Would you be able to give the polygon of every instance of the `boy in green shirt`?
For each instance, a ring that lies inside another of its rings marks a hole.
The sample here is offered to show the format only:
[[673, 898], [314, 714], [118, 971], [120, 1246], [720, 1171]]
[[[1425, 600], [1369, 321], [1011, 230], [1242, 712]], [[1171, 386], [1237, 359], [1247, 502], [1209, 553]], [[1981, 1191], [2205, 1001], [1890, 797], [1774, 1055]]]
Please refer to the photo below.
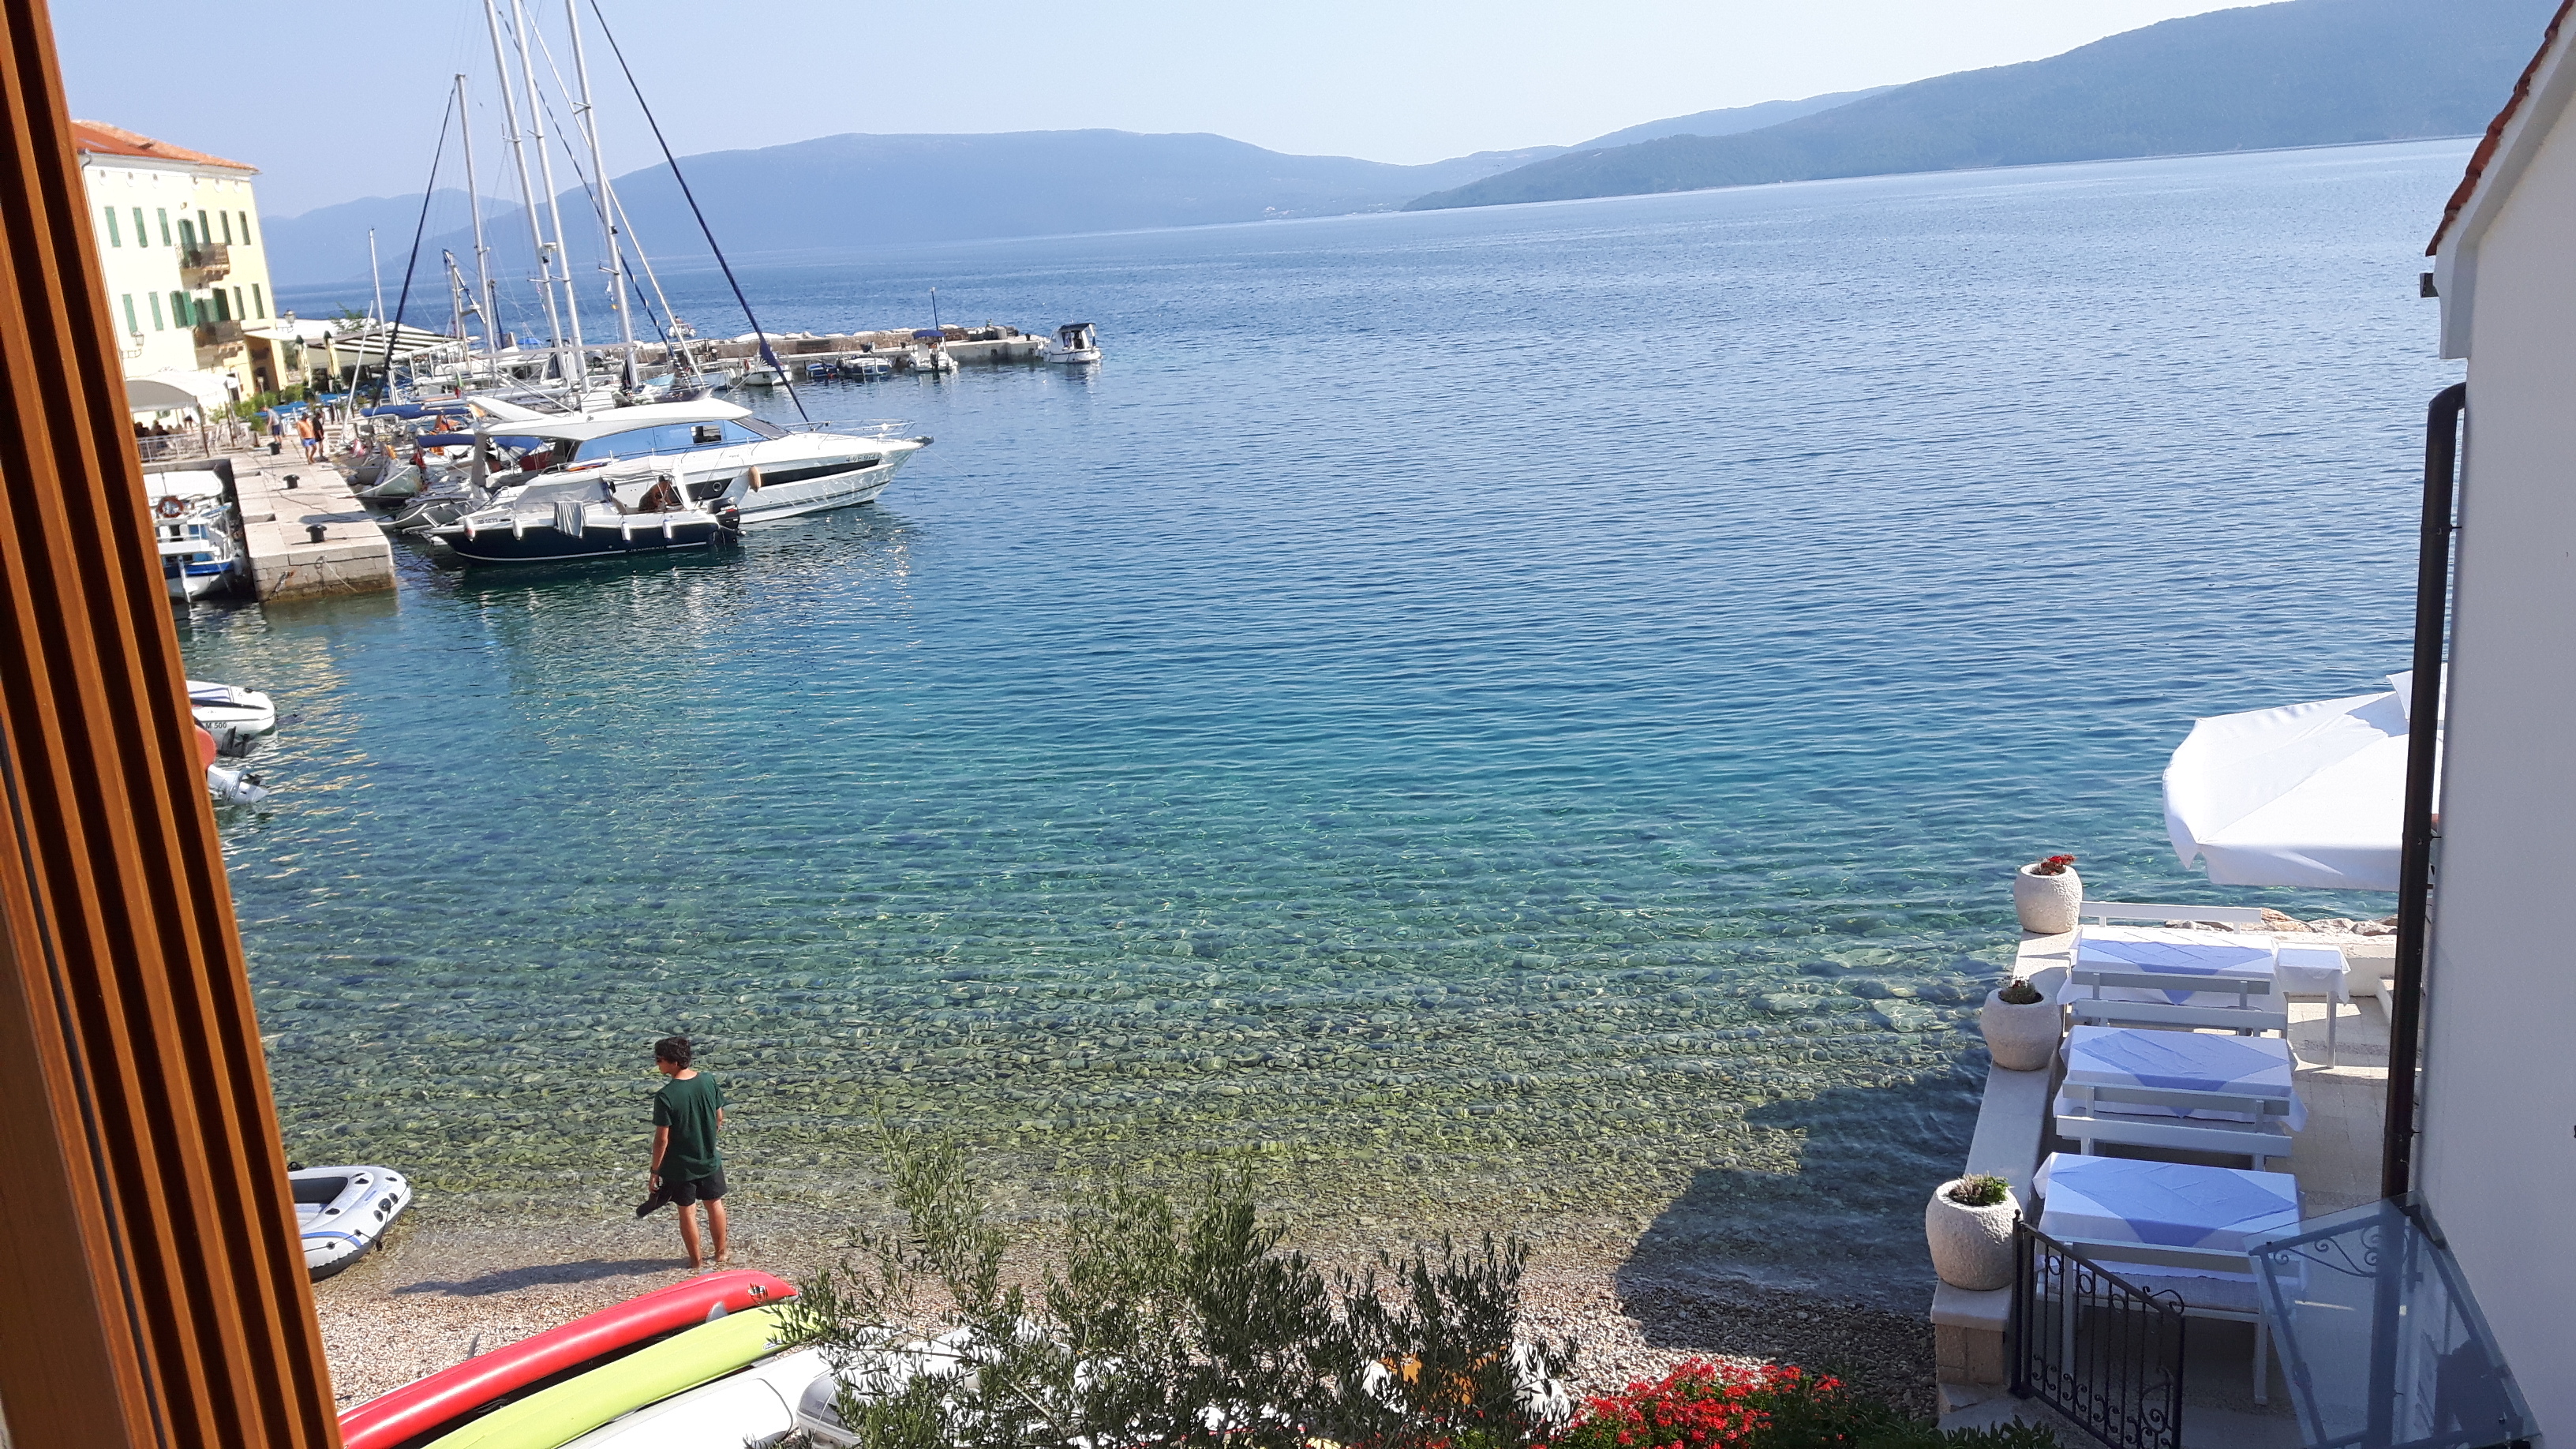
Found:
[[654, 1047], [656, 1069], [671, 1080], [654, 1095], [654, 1134], [648, 1191], [676, 1205], [682, 1239], [692, 1271], [705, 1266], [694, 1206], [703, 1200], [712, 1230], [715, 1262], [728, 1262], [728, 1221], [722, 1199], [727, 1189], [716, 1138], [723, 1121], [723, 1097], [715, 1079], [690, 1067], [694, 1049], [687, 1038], [675, 1036], [659, 1040]]

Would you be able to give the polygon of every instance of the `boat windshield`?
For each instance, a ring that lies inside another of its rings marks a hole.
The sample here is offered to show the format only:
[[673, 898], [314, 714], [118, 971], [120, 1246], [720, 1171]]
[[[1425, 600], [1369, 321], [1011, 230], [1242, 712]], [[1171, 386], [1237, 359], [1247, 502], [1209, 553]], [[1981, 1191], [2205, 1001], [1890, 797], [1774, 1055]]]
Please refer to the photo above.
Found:
[[748, 418], [688, 423], [670, 423], [628, 430], [582, 441], [566, 462], [595, 462], [688, 452], [693, 450], [753, 443], [784, 434], [757, 420]]

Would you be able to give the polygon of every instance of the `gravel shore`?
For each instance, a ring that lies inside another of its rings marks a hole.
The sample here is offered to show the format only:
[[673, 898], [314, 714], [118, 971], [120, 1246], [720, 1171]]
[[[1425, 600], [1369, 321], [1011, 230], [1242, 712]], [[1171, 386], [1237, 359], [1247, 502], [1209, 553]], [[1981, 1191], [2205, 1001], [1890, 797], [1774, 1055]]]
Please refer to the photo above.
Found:
[[[668, 1213], [639, 1222], [506, 1223], [421, 1211], [398, 1226], [384, 1249], [316, 1288], [321, 1326], [342, 1410], [441, 1368], [689, 1275]], [[1577, 1376], [1584, 1392], [1608, 1392], [1694, 1356], [1746, 1362], [1780, 1361], [1833, 1370], [1921, 1415], [1934, 1412], [1931, 1330], [1923, 1315], [1752, 1282], [1703, 1265], [1665, 1261], [1645, 1269], [1615, 1241], [1543, 1240], [1525, 1280], [1526, 1331], [1578, 1342]], [[735, 1266], [760, 1268], [791, 1280], [833, 1259], [849, 1228], [839, 1224], [768, 1221], [749, 1211], [736, 1214]], [[1328, 1264], [1361, 1259], [1328, 1243], [1308, 1247]]]

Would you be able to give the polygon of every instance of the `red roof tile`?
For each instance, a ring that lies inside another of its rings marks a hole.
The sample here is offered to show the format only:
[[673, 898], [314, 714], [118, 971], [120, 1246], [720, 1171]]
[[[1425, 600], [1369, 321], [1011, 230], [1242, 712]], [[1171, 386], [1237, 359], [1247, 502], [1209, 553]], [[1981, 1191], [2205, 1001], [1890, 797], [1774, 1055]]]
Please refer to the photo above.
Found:
[[2506, 104], [2489, 125], [2470, 159], [2464, 177], [2445, 206], [2442, 220], [2426, 250], [2426, 256], [2435, 256], [2449, 229], [2475, 193], [2500, 144], [2501, 134], [2526, 100], [2538, 71], [2572, 12], [2576, 10], [2576, 0], [2564, 0], [2545, 31], [2541, 45], [2520, 76]]
[[253, 173], [258, 169], [247, 164], [184, 148], [117, 127], [94, 121], [73, 120], [75, 150], [83, 155], [125, 156], [166, 160], [232, 169]]

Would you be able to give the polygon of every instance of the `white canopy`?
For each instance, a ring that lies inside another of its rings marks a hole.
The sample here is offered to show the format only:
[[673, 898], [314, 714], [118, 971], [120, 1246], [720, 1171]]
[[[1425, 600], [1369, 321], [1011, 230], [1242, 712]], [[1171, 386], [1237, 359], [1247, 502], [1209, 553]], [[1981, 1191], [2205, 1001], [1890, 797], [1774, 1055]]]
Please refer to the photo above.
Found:
[[2397, 890], [2412, 672], [2391, 676], [2392, 691], [2201, 719], [2172, 757], [2163, 779], [2169, 837], [2183, 865], [2205, 860], [2208, 878], [2217, 884]]
[[229, 375], [219, 371], [166, 370], [124, 380], [131, 412], [150, 412], [223, 407], [233, 400], [233, 383]]

